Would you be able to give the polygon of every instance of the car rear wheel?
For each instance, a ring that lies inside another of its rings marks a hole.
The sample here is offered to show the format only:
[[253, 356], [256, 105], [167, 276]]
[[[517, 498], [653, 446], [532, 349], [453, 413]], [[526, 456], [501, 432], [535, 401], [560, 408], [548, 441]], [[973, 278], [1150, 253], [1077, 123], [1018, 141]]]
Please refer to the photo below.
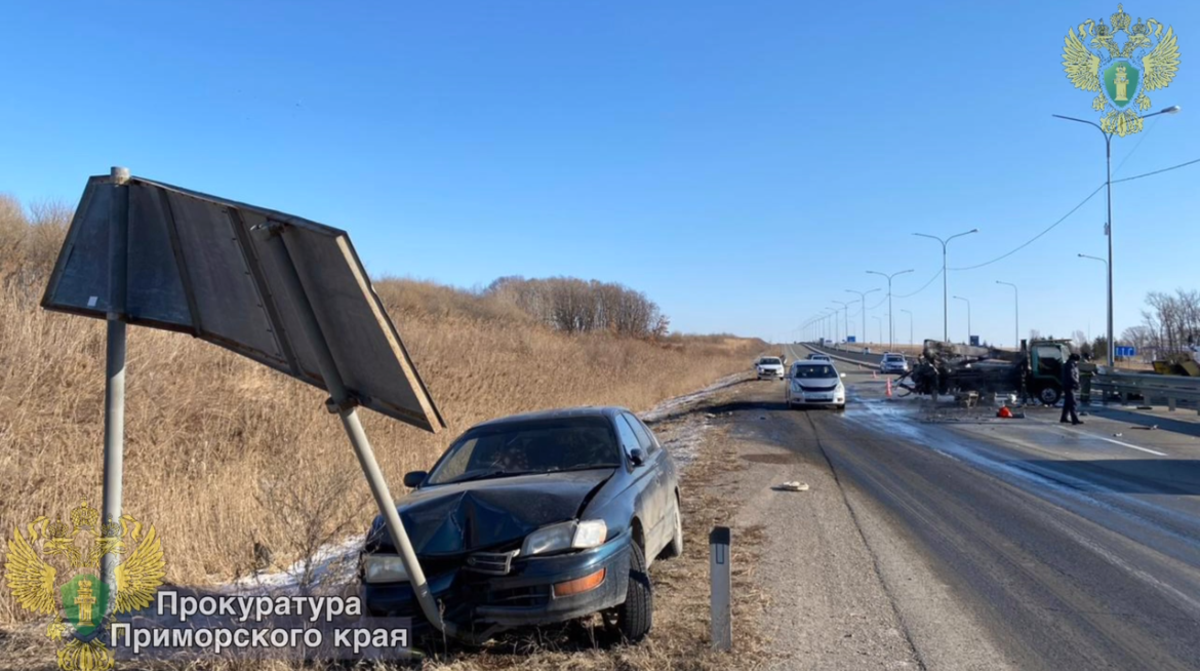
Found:
[[628, 585], [625, 601], [616, 610], [616, 622], [618, 630], [624, 638], [631, 642], [638, 642], [650, 631], [652, 624], [653, 598], [652, 588], [643, 551], [637, 543], [630, 543], [630, 563]]
[[681, 556], [683, 552], [683, 542], [682, 517], [678, 498], [676, 497], [673, 511], [674, 527], [673, 535], [665, 549], [663, 555], [666, 558], [673, 558]]

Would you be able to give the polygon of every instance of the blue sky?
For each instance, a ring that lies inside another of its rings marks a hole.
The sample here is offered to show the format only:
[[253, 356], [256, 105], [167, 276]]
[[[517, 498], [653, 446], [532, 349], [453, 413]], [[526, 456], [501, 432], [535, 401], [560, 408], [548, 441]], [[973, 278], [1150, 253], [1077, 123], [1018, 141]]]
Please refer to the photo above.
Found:
[[[981, 233], [951, 242], [951, 267], [985, 262], [1026, 241], [1074, 207], [1104, 180], [1104, 144], [1097, 130], [1051, 118], [1052, 112], [1094, 119], [1089, 94], [1072, 88], [1061, 68], [1061, 51], [1067, 28], [1114, 13], [1116, 2], [866, 2], [860, 3], [539, 1], [407, 3], [209, 2], [12, 3], [0, 25], [5, 94], [0, 100], [0, 189], [24, 199], [77, 199], [87, 176], [124, 164], [136, 174], [297, 214], [346, 229], [370, 271], [475, 287], [502, 275], [569, 275], [625, 283], [656, 300], [679, 330], [790, 338], [810, 315], [882, 282], [864, 271], [916, 270], [895, 280], [896, 295], [918, 289], [940, 268], [940, 246], [911, 233], [951, 234], [978, 226]], [[950, 293], [972, 299], [974, 331], [993, 341], [1012, 343], [1012, 293], [998, 278], [1020, 285], [1022, 338], [1032, 328], [1062, 336], [1075, 329], [1104, 331], [1103, 266], [1075, 254], [1105, 255], [1103, 192], [1060, 226], [1018, 254], [981, 269], [950, 273]], [[1199, 165], [1114, 187], [1117, 330], [1138, 321], [1146, 291], [1197, 287]], [[1180, 104], [1184, 112], [1148, 122], [1148, 133], [1113, 141], [1118, 179], [1200, 157], [1200, 2], [1125, 1], [1126, 12], [1170, 24], [1180, 37], [1181, 71], [1169, 88], [1151, 94], [1155, 107]], [[941, 280], [895, 305], [914, 311], [916, 338], [941, 336]], [[966, 335], [964, 304], [951, 300], [950, 335]], [[907, 316], [896, 324], [897, 339], [907, 340]]]

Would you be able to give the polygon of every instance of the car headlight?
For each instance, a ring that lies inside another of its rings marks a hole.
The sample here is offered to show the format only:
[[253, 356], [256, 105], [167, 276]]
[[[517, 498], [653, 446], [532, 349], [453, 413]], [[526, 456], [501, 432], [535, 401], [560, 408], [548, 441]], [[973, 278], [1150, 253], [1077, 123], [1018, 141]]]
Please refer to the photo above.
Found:
[[602, 520], [587, 520], [585, 521], [572, 521], [550, 525], [534, 531], [525, 538], [520, 551], [521, 556], [547, 554], [575, 549], [585, 549], [599, 546], [604, 543], [607, 533], [606, 523]]
[[399, 556], [394, 554], [368, 554], [363, 556], [362, 565], [363, 580], [367, 583], [387, 583], [408, 582], [409, 578], [406, 570]]

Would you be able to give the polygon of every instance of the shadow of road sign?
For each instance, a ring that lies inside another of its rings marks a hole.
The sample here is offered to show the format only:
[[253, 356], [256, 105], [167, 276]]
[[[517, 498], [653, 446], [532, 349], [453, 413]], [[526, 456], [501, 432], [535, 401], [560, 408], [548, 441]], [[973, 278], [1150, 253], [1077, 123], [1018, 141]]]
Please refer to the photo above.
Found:
[[110, 202], [114, 197], [106, 176], [90, 178], [42, 301], [43, 308], [103, 319], [111, 312], [127, 323], [189, 333], [327, 391], [313, 342], [307, 336], [299, 307], [292, 302], [278, 255], [271, 252], [264, 230], [283, 231], [281, 238], [347, 391], [358, 404], [428, 431], [438, 431], [446, 426], [374, 290], [346, 232], [301, 218], [136, 177], [129, 178], [124, 294], [124, 306], [110, 304]]

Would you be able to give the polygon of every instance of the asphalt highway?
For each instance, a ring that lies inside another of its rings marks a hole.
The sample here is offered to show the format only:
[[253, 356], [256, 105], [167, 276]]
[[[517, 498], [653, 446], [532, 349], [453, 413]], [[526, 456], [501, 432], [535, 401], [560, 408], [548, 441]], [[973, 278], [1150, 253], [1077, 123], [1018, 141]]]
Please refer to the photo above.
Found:
[[[968, 411], [913, 398], [884, 398], [885, 381], [853, 363], [835, 363], [847, 376], [850, 401], [844, 414], [826, 410], [786, 410], [782, 405], [783, 383], [764, 381], [756, 395], [776, 421], [758, 423], [761, 439], [795, 451], [819, 449], [847, 497], [920, 666], [925, 668], [1106, 669], [1200, 669], [1200, 423], [1190, 411], [1150, 413], [1092, 408], [1081, 427], [1060, 426], [1056, 409], [1032, 409], [1021, 419], [995, 419], [995, 406]], [[905, 581], [905, 566], [918, 560], [933, 573], [917, 582], [934, 582], [968, 615], [947, 619], [947, 610]], [[968, 621], [988, 637], [988, 646], [951, 650], [957, 620]], [[897, 556], [890, 546], [899, 539], [917, 555], [913, 561]], [[809, 352], [801, 346], [788, 346], [788, 359], [804, 358]]]

